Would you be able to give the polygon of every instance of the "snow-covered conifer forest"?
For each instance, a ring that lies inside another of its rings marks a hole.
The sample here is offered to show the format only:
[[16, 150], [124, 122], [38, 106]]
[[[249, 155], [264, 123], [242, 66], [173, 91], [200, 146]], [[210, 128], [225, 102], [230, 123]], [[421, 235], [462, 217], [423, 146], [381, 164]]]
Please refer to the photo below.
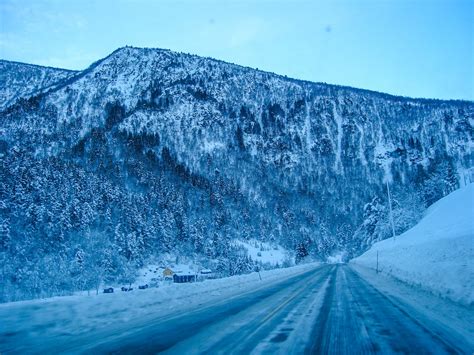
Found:
[[[446, 101], [398, 97], [359, 89], [296, 80], [207, 58], [164, 50], [123, 47], [81, 71], [69, 71], [0, 60], [0, 302], [69, 294], [110, 284], [133, 282], [140, 267], [165, 254], [196, 261], [223, 276], [247, 273], [254, 270], [257, 261], [246, 253], [245, 242], [261, 242], [287, 251], [286, 266], [304, 259], [323, 260], [338, 254], [346, 260], [365, 252], [373, 243], [391, 236], [386, 185], [390, 185], [395, 229], [398, 236], [420, 220], [426, 207], [473, 179], [473, 144], [474, 102]], [[258, 267], [271, 267], [267, 262]]]

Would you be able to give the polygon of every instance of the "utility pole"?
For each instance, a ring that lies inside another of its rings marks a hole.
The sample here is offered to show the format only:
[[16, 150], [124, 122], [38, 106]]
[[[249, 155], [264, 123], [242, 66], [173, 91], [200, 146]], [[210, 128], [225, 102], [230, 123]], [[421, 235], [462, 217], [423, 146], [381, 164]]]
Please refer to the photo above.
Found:
[[379, 271], [379, 252], [377, 249], [376, 258], [376, 272], [378, 275]]
[[262, 280], [262, 278], [260, 272], [260, 266], [257, 264], [255, 268], [255, 269], [258, 273], [260, 281]]
[[392, 205], [391, 201], [391, 197], [388, 180], [386, 182], [387, 190], [389, 205], [389, 213], [391, 226], [393, 239], [395, 242], [395, 232], [393, 216]]

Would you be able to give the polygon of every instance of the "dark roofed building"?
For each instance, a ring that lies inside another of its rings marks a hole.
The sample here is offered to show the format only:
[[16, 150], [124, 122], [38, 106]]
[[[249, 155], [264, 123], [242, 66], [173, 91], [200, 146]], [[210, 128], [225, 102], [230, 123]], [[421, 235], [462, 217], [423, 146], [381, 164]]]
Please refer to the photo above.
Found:
[[176, 283], [180, 283], [195, 282], [196, 280], [196, 276], [197, 275], [193, 274], [175, 273], [173, 276], [173, 281]]

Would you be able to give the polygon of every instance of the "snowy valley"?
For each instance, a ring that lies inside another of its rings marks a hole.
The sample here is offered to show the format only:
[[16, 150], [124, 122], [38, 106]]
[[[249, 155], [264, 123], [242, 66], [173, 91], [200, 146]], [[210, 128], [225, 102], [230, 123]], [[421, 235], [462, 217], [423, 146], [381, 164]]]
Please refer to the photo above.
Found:
[[[0, 129], [0, 151], [2, 167], [0, 215], [1, 219], [2, 301], [70, 294], [111, 284], [124, 284], [136, 281], [140, 269], [171, 254], [225, 277], [278, 266], [262, 254], [273, 248], [279, 265], [288, 266], [306, 259], [324, 261], [337, 255], [345, 261], [364, 252], [375, 242], [391, 236], [385, 182], [391, 183], [396, 234], [400, 234], [419, 221], [425, 208], [458, 187], [472, 181], [473, 154], [472, 149], [474, 103], [463, 101], [444, 101], [398, 97], [352, 88], [300, 81], [207, 58], [164, 50], [124, 47], [83, 71], [73, 72], [2, 61]], [[270, 247], [254, 250], [259, 243]]]
[[341, 353], [410, 352], [414, 349], [438, 349], [438, 353], [472, 353], [474, 284], [473, 252], [474, 178], [474, 102], [404, 98], [360, 89], [297, 80], [208, 58], [158, 49], [123, 47], [79, 72], [5, 61], [0, 63], [0, 352], [109, 353], [113, 352], [230, 353], [326, 353], [331, 349]]
[[[33, 349], [37, 352], [53, 350], [60, 353], [124, 351], [210, 352], [226, 349], [231, 352], [244, 352], [247, 346], [258, 352], [328, 352], [335, 348], [347, 352], [364, 350], [369, 352], [420, 349], [435, 349], [439, 352], [465, 353], [474, 349], [473, 274], [473, 240], [474, 184], [470, 184], [440, 200], [430, 208], [419, 223], [394, 241], [390, 239], [377, 243], [366, 253], [351, 261], [351, 269], [341, 265], [307, 263], [292, 267], [186, 284], [163, 282], [148, 289], [110, 294], [82, 295], [0, 304], [0, 318], [4, 321], [0, 333], [3, 351], [19, 353]], [[338, 324], [331, 323], [340, 317], [342, 312], [350, 339], [343, 337]], [[322, 323], [323, 334], [312, 334], [313, 324]], [[146, 273], [161, 269], [157, 265], [146, 270], [140, 282], [147, 282]], [[379, 273], [375, 271], [377, 250], [380, 254]], [[235, 341], [235, 334], [247, 334], [241, 341]], [[258, 334], [263, 326], [267, 330], [263, 339]], [[335, 301], [339, 307], [324, 308]], [[194, 326], [199, 326], [200, 332], [196, 333]], [[184, 265], [172, 265], [180, 269]]]

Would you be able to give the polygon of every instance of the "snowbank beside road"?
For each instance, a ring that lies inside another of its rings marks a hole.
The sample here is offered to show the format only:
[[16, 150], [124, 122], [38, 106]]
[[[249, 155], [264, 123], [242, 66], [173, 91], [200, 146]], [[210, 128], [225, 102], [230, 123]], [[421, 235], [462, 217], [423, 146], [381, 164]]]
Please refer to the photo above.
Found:
[[315, 268], [317, 264], [313, 263], [282, 269], [275, 269], [261, 272], [261, 277], [256, 273], [194, 283], [180, 284], [171, 283], [162, 287], [107, 294], [57, 297], [41, 300], [24, 301], [0, 304], [0, 353], [12, 351], [17, 353], [28, 352], [49, 343], [66, 344], [71, 341], [80, 341], [81, 337], [92, 334], [98, 338], [146, 324], [162, 317], [178, 314], [234, 297], [303, 273]]
[[474, 303], [474, 255], [473, 251], [474, 241], [474, 184], [470, 184], [454, 192], [435, 203], [428, 210], [424, 217], [416, 226], [399, 236], [376, 243], [367, 252], [350, 262], [375, 270], [377, 262], [377, 251], [379, 260], [379, 270], [409, 284], [419, 286], [434, 293], [469, 306]]

